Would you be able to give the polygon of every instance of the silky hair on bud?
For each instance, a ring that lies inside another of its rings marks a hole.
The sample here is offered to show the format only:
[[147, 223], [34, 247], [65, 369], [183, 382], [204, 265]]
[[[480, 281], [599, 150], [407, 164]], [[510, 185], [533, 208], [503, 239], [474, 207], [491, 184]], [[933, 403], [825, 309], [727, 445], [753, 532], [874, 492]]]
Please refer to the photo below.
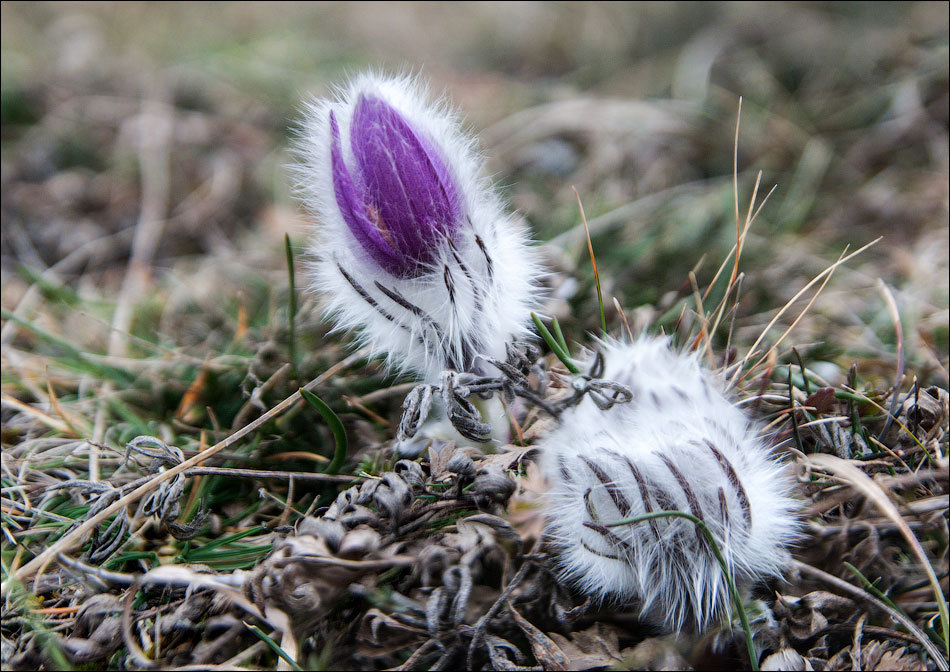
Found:
[[298, 166], [296, 172], [299, 194], [318, 222], [312, 246], [311, 287], [325, 298], [325, 309], [339, 330], [356, 332], [358, 340], [395, 369], [416, 374], [428, 382], [437, 382], [443, 369], [479, 373], [484, 364], [480, 355], [504, 360], [506, 343], [527, 336], [541, 268], [521, 220], [507, 214], [489, 182], [481, 175], [483, 167], [473, 139], [462, 131], [457, 116], [443, 100], [433, 103], [417, 78], [365, 73], [355, 77], [332, 97], [312, 101], [305, 106], [302, 134], [297, 143]]
[[556, 546], [561, 575], [582, 591], [605, 601], [637, 601], [644, 616], [677, 631], [688, 626], [700, 629], [729, 612], [729, 589], [721, 568], [699, 527], [689, 520], [669, 517], [609, 528], [610, 523], [658, 511], [684, 511], [703, 521], [715, 538], [728, 567], [741, 586], [780, 574], [790, 558], [787, 546], [795, 540], [799, 526], [792, 479], [753, 423], [725, 397], [720, 377], [700, 365], [696, 356], [675, 351], [667, 338], [642, 337], [631, 343], [605, 342], [600, 345], [605, 359], [604, 378], [628, 386], [634, 394], [631, 402], [603, 412], [588, 400], [563, 414], [561, 424], [541, 442], [541, 466], [550, 484], [547, 531]]

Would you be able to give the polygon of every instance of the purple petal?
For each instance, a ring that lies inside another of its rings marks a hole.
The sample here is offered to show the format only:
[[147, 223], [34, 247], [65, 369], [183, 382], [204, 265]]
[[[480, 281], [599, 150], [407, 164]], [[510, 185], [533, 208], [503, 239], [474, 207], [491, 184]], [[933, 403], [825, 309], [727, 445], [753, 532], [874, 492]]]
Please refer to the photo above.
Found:
[[349, 229], [360, 244], [378, 264], [394, 275], [405, 275], [411, 270], [412, 264], [391, 245], [387, 242], [379, 228], [375, 225], [369, 215], [370, 210], [355, 185], [343, 158], [342, 154], [339, 128], [334, 114], [330, 111], [331, 141], [331, 157], [334, 192], [337, 204]]
[[453, 234], [460, 219], [459, 200], [454, 180], [439, 154], [427, 139], [417, 133], [397, 110], [378, 97], [363, 94], [356, 103], [351, 130], [351, 143], [368, 196], [377, 209], [381, 223], [391, 235], [395, 247], [402, 254], [418, 261], [428, 261], [434, 256], [442, 239]]

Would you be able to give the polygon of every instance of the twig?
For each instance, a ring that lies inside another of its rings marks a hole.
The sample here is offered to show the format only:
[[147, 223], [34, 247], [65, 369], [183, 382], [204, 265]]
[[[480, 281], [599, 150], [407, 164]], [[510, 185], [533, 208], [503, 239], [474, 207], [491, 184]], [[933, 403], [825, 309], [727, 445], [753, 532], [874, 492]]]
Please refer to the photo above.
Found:
[[478, 644], [483, 635], [488, 623], [506, 603], [515, 589], [521, 582], [534, 563], [526, 559], [525, 561], [494, 603], [484, 615], [479, 618], [474, 627], [471, 641], [469, 645], [467, 656], [467, 669], [473, 669], [474, 654]]
[[301, 482], [310, 481], [337, 483], [348, 483], [359, 477], [320, 473], [251, 469], [216, 467], [195, 467], [187, 470], [186, 475], [190, 476], [207, 475], [223, 476], [241, 478], [266, 478], [293, 479]]
[[[931, 480], [941, 481], [945, 483], [950, 479], [949, 470], [945, 467], [937, 470], [924, 470], [914, 473], [902, 474], [898, 476], [879, 476], [875, 479], [884, 489], [901, 489], [913, 486]], [[829, 493], [827, 497], [815, 502], [803, 511], [803, 517], [809, 518], [823, 513], [847, 501], [854, 500], [855, 490], [854, 486], [849, 485], [839, 490]]]

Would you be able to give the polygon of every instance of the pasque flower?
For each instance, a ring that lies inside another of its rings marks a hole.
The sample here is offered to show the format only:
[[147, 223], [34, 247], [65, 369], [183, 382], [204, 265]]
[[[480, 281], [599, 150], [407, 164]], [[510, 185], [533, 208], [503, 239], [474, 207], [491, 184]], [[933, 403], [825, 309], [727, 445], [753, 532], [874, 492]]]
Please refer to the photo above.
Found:
[[790, 557], [785, 547], [795, 538], [798, 527], [792, 481], [753, 423], [725, 397], [717, 374], [701, 367], [696, 357], [675, 351], [666, 339], [643, 337], [632, 343], [603, 343], [604, 378], [626, 385], [633, 393], [632, 401], [603, 412], [588, 398], [562, 415], [560, 426], [541, 442], [542, 467], [551, 484], [548, 531], [558, 549], [562, 575], [583, 591], [609, 601], [637, 600], [644, 616], [677, 630], [687, 623], [700, 628], [729, 609], [728, 589], [721, 567], [697, 525], [681, 518], [664, 518], [610, 528], [610, 523], [652, 512], [679, 510], [701, 519], [713, 534], [727, 563], [740, 585], [779, 574]]
[[397, 368], [411, 371], [434, 383], [444, 369], [476, 373], [483, 365], [479, 354], [504, 360], [505, 344], [526, 334], [539, 266], [521, 223], [505, 213], [497, 196], [483, 178], [472, 140], [461, 132], [458, 121], [443, 103], [429, 104], [420, 85], [413, 79], [364, 74], [355, 78], [335, 99], [318, 100], [307, 106], [303, 137], [297, 146], [302, 159], [297, 178], [306, 203], [320, 221], [314, 246], [313, 286], [327, 298], [327, 309], [341, 329], [358, 331], [360, 339]]

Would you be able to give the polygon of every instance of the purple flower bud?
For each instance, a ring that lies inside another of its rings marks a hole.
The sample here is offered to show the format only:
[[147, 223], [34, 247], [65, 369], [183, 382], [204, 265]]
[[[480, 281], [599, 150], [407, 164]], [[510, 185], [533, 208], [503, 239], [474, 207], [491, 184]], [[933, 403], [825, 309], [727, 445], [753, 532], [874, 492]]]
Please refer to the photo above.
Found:
[[339, 127], [334, 112], [330, 113], [334, 194], [346, 224], [363, 249], [382, 267], [394, 276], [407, 277], [421, 274], [436, 257], [444, 240], [452, 238], [459, 225], [461, 214], [457, 187], [444, 162], [430, 142], [412, 127], [398, 111], [376, 95], [361, 94], [356, 104], [350, 129], [350, 143], [355, 161], [354, 177], [344, 160]]
[[442, 103], [432, 104], [414, 79], [362, 74], [340, 90], [337, 98], [316, 101], [306, 109], [305, 134], [298, 146], [302, 161], [297, 173], [302, 195], [319, 222], [314, 246], [313, 285], [324, 297], [326, 310], [341, 329], [357, 331], [360, 339], [396, 368], [417, 373], [430, 382], [438, 381], [443, 370], [475, 372], [484, 366], [480, 355], [504, 360], [507, 342], [526, 336], [540, 270], [535, 249], [528, 245], [526, 230], [519, 220], [507, 214], [489, 184], [480, 175], [482, 168], [471, 138], [462, 133], [455, 115]]

